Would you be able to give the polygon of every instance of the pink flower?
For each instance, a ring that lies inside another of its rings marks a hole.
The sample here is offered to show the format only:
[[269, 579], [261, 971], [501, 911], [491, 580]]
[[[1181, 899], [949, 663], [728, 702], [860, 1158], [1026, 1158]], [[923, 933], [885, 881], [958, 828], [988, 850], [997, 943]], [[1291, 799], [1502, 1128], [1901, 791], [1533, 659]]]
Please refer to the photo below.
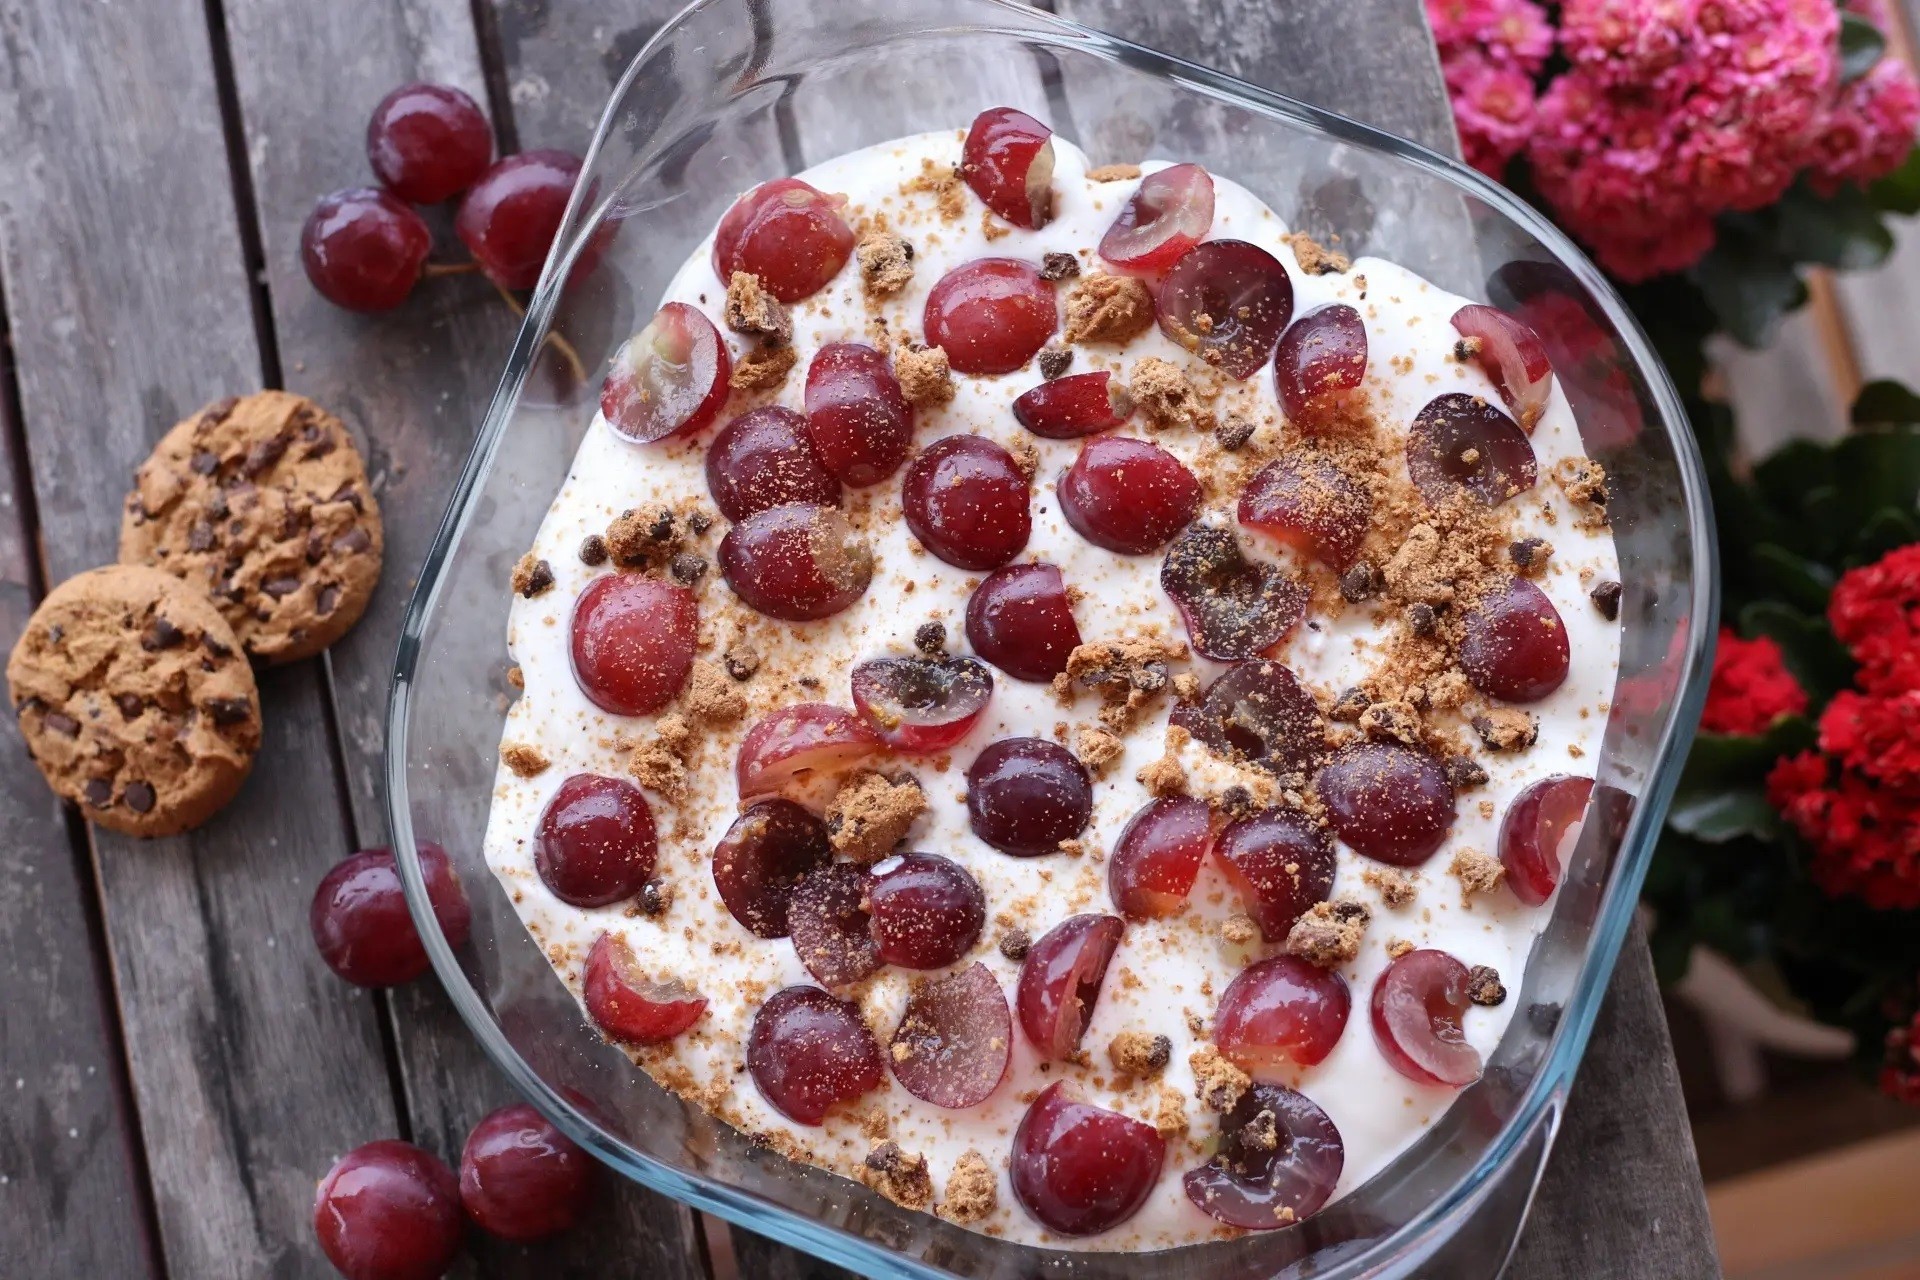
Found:
[[1897, 57], [1890, 54], [1883, 56], [1865, 76], [1843, 87], [1825, 116], [1814, 144], [1809, 180], [1817, 192], [1830, 196], [1846, 183], [1868, 184], [1895, 171], [1914, 146], [1916, 131], [1920, 129], [1920, 85], [1911, 69]]
[[1533, 129], [1535, 94], [1532, 77], [1511, 66], [1498, 65], [1479, 52], [1468, 51], [1456, 55], [1443, 67], [1466, 162], [1497, 179], [1501, 177], [1509, 161], [1525, 147]]
[[1427, 0], [1427, 10], [1444, 66], [1457, 53], [1472, 53], [1488, 64], [1519, 70], [1530, 78], [1540, 70], [1553, 46], [1553, 31], [1541, 7], [1532, 0]]

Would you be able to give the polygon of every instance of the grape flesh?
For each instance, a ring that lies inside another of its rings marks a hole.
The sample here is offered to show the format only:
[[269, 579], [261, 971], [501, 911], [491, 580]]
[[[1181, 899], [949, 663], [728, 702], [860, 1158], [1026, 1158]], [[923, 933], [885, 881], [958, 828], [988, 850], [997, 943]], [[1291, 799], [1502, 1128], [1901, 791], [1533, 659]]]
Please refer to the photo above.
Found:
[[1276, 1084], [1256, 1083], [1244, 1093], [1234, 1109], [1221, 1119], [1217, 1152], [1206, 1164], [1185, 1174], [1183, 1185], [1190, 1200], [1204, 1212], [1229, 1225], [1248, 1230], [1270, 1230], [1294, 1224], [1316, 1213], [1328, 1201], [1344, 1167], [1344, 1142], [1328, 1114], [1304, 1095]]
[[1294, 300], [1291, 279], [1276, 258], [1258, 246], [1238, 240], [1214, 240], [1196, 245], [1179, 258], [1162, 281], [1156, 294], [1156, 311], [1161, 332], [1231, 378], [1245, 380], [1265, 365], [1291, 318]]
[[1015, 1134], [1008, 1175], [1017, 1201], [1041, 1224], [1062, 1235], [1083, 1236], [1105, 1232], [1133, 1217], [1147, 1200], [1159, 1178], [1165, 1155], [1165, 1141], [1151, 1125], [1083, 1101], [1070, 1081], [1052, 1083], [1028, 1108]]
[[1537, 463], [1530, 443], [1521, 428], [1501, 411], [1480, 398], [1462, 393], [1448, 393], [1435, 398], [1419, 412], [1409, 433], [1406, 448], [1409, 471], [1415, 486], [1429, 504], [1438, 507], [1462, 493], [1489, 507], [1498, 506], [1537, 483]]
[[942, 438], [922, 452], [909, 464], [902, 488], [902, 512], [912, 534], [939, 559], [958, 568], [978, 571], [999, 568], [1025, 548], [1031, 531], [1029, 482], [1006, 449], [980, 435], [956, 434]]
[[518, 1104], [491, 1112], [472, 1130], [464, 1146], [460, 1166], [460, 1197], [469, 1218], [491, 1235], [517, 1243], [536, 1241], [570, 1228], [581, 1218], [590, 1203], [595, 1177], [593, 1159], [530, 1105]]
[[1177, 913], [1187, 901], [1205, 854], [1212, 845], [1211, 816], [1207, 802], [1191, 796], [1171, 796], [1154, 799], [1132, 817], [1116, 843], [1108, 864], [1110, 893], [1116, 908], [1127, 918], [1135, 920], [1166, 917]]
[[1018, 423], [1033, 434], [1050, 439], [1076, 439], [1120, 426], [1133, 414], [1132, 401], [1119, 395], [1107, 370], [1064, 376], [1035, 386], [1013, 401], [1012, 410]]
[[492, 155], [493, 137], [486, 115], [472, 97], [452, 85], [416, 82], [400, 86], [387, 94], [375, 108], [367, 125], [366, 146], [370, 166], [383, 185], [402, 199], [417, 204], [437, 204], [472, 186], [485, 173]]
[[1518, 900], [1532, 907], [1544, 904], [1552, 895], [1564, 872], [1567, 856], [1579, 838], [1594, 789], [1592, 778], [1559, 775], [1533, 781], [1512, 801], [1502, 821], [1498, 845], [1500, 861], [1507, 872], [1507, 883]]
[[1125, 923], [1116, 916], [1084, 914], [1068, 918], [1033, 943], [1022, 964], [1016, 995], [1016, 1013], [1024, 1034], [1043, 1059], [1066, 1059], [1078, 1048], [1102, 989], [1108, 968], [1124, 934]]
[[398, 1140], [379, 1140], [359, 1147], [340, 1157], [319, 1184], [313, 1215], [314, 1229], [323, 1253], [338, 1271], [351, 1280], [436, 1280], [452, 1266], [461, 1244], [462, 1228], [459, 1182], [442, 1161], [419, 1148]]
[[1334, 832], [1359, 854], [1391, 865], [1414, 868], [1424, 863], [1444, 842], [1456, 815], [1455, 793], [1441, 762], [1425, 750], [1395, 744], [1363, 743], [1343, 747], [1319, 772], [1318, 788]]
[[[309, 911], [310, 932], [325, 964], [344, 980], [365, 987], [395, 986], [423, 975], [429, 966], [428, 956], [408, 910], [395, 859], [390, 849], [381, 848], [357, 852], [334, 866], [317, 886]], [[446, 852], [437, 845], [421, 841], [416, 848], [438, 926], [449, 947], [457, 949], [468, 940], [472, 910]]]
[[1038, 857], [1058, 852], [1062, 841], [1078, 837], [1089, 822], [1092, 808], [1092, 783], [1084, 765], [1063, 746], [1043, 738], [1004, 738], [984, 748], [967, 770], [967, 802], [970, 825], [975, 835], [999, 851], [1020, 857]]
[[1016, 680], [1045, 682], [1064, 672], [1072, 652], [1082, 641], [1061, 574], [1054, 565], [1036, 562], [1005, 566], [986, 577], [969, 598], [965, 621], [967, 639], [978, 655]]
[[1288, 668], [1276, 661], [1257, 659], [1236, 662], [1207, 688], [1198, 702], [1177, 704], [1171, 719], [1216, 753], [1245, 761], [1272, 772], [1284, 774], [1309, 770], [1326, 751], [1326, 728], [1317, 703]]
[[781, 405], [756, 407], [730, 420], [715, 436], [706, 453], [705, 470], [709, 491], [722, 515], [736, 522], [774, 507], [798, 503], [837, 507], [843, 498], [840, 481], [819, 461], [802, 414]]
[[1099, 256], [1123, 270], [1148, 275], [1164, 273], [1205, 236], [1213, 223], [1215, 203], [1213, 182], [1209, 174], [1197, 164], [1177, 164], [1144, 176], [1099, 243]]
[[1320, 1063], [1333, 1051], [1344, 1033], [1351, 1009], [1351, 993], [1344, 977], [1293, 955], [1280, 955], [1253, 964], [1236, 976], [1223, 995], [1215, 1015], [1214, 1037], [1221, 1053], [1257, 1079], [1282, 1078], [1291, 1065], [1310, 1066]]
[[742, 601], [762, 614], [786, 621], [813, 621], [844, 611], [864, 594], [872, 578], [873, 559], [870, 547], [835, 507], [795, 504], [758, 512], [734, 524], [720, 542], [718, 561], [727, 584]]
[[865, 868], [849, 863], [828, 863], [812, 868], [795, 886], [788, 907], [788, 924], [796, 955], [812, 977], [826, 987], [840, 987], [863, 980], [879, 970], [883, 962], [871, 933], [872, 921], [865, 904], [869, 878]]
[[856, 666], [850, 676], [854, 705], [873, 733], [897, 752], [924, 753], [943, 751], [965, 738], [982, 716], [993, 693], [993, 677], [984, 663], [970, 657], [937, 658], [874, 658]]
[[1165, 545], [1196, 516], [1201, 498], [1200, 484], [1191, 471], [1172, 454], [1142, 439], [1106, 435], [1090, 438], [1057, 486], [1063, 516], [1078, 534], [1094, 545], [1123, 554], [1146, 554]]
[[961, 1109], [978, 1105], [990, 1097], [1004, 1079], [1011, 1056], [1012, 1022], [1006, 999], [998, 981], [983, 963], [976, 962], [965, 969], [915, 985], [889, 1047], [888, 1061], [901, 1086], [914, 1096], [943, 1108]]
[[1166, 553], [1160, 577], [1161, 587], [1176, 605], [1196, 653], [1219, 662], [1259, 657], [1275, 647], [1305, 615], [1309, 591], [1270, 562], [1248, 558], [1231, 530], [1197, 522], [1181, 532]]
[[790, 929], [789, 911], [796, 886], [806, 874], [831, 862], [831, 849], [822, 821], [797, 804], [779, 797], [756, 800], [742, 812], [716, 846], [712, 859], [713, 877], [721, 899], [736, 921], [758, 937], [770, 939], [788, 936]]
[[1011, 108], [999, 107], [983, 111], [974, 121], [963, 146], [961, 172], [968, 186], [993, 212], [1019, 228], [1036, 229], [1045, 226], [1052, 216], [1051, 179], [1055, 162], [1051, 130], [1027, 114]]
[[842, 216], [844, 198], [827, 195], [796, 178], [781, 178], [762, 184], [735, 201], [716, 228], [713, 250], [714, 268], [724, 283], [737, 271], [756, 276], [764, 288], [782, 303], [795, 303], [819, 291], [839, 273], [852, 254], [856, 237]]
[[535, 866], [543, 884], [557, 897], [572, 906], [587, 908], [606, 906], [635, 896], [653, 874], [657, 855], [655, 820], [643, 793], [626, 780], [591, 774], [575, 774], [562, 783], [544, 809], [536, 831]]
[[590, 948], [583, 975], [583, 997], [589, 1016], [608, 1038], [624, 1043], [640, 1045], [662, 1043], [691, 1028], [703, 1015], [709, 1002], [676, 978], [657, 980], [646, 973], [628, 943], [612, 933], [603, 932]]
[[455, 232], [485, 273], [505, 290], [526, 290], [536, 286], [559, 229], [582, 166], [580, 158], [564, 151], [543, 149], [523, 152], [498, 160], [465, 194], [455, 218]]
[[726, 402], [731, 365], [728, 349], [710, 320], [693, 306], [671, 301], [660, 309], [645, 328], [622, 344], [612, 358], [601, 388], [600, 407], [610, 431], [637, 444], [697, 433], [713, 420]]
[[922, 322], [928, 343], [945, 349], [954, 372], [965, 374], [1000, 374], [1014, 372], [1028, 363], [1053, 336], [1058, 325], [1057, 304], [1053, 288], [1032, 265], [1013, 259], [993, 258], [971, 261], [950, 271], [935, 284], [926, 301]]
[[775, 993], [758, 1010], [750, 1028], [746, 1056], [749, 1075], [767, 1102], [787, 1117], [801, 1124], [820, 1125], [830, 1109], [853, 1101], [883, 1083], [883, 1056], [857, 1005], [839, 999], [816, 987], [794, 986]]
[[1351, 565], [1361, 549], [1372, 515], [1372, 498], [1367, 489], [1326, 458], [1296, 449], [1265, 465], [1247, 485], [1238, 503], [1238, 520], [1341, 572]]
[[1322, 430], [1338, 421], [1364, 382], [1369, 350], [1364, 321], [1355, 307], [1335, 303], [1311, 311], [1289, 327], [1279, 340], [1274, 361], [1277, 392], [1289, 420], [1308, 430]]
[[978, 881], [963, 867], [948, 858], [928, 853], [909, 853], [877, 865], [866, 888], [874, 942], [881, 961], [905, 968], [924, 970], [944, 968], [961, 960], [978, 942], [986, 917], [986, 897]]
[[355, 188], [322, 196], [304, 224], [301, 235], [302, 263], [308, 278], [320, 294], [335, 305], [361, 312], [388, 311], [404, 302], [419, 279], [431, 247], [431, 232], [419, 214], [386, 192], [373, 188]]
[[1336, 865], [1335, 851], [1324, 831], [1297, 810], [1274, 806], [1237, 819], [1222, 830], [1213, 848], [1216, 860], [1247, 911], [1259, 927], [1265, 942], [1282, 944], [1299, 917], [1316, 904], [1330, 898]]
[[1468, 969], [1452, 955], [1437, 950], [1423, 949], [1407, 952], [1391, 962], [1376, 981], [1371, 1000], [1371, 1019], [1376, 1041], [1384, 1057], [1400, 1074], [1418, 1083], [1462, 1087], [1478, 1079], [1482, 1066], [1481, 1055], [1465, 1039], [1462, 1020], [1470, 1007]]
[[1467, 612], [1458, 655], [1461, 668], [1478, 691], [1509, 702], [1526, 703], [1542, 700], [1560, 687], [1570, 671], [1570, 648], [1566, 627], [1551, 600], [1535, 584], [1523, 578], [1513, 576], [1497, 591], [1488, 593]]

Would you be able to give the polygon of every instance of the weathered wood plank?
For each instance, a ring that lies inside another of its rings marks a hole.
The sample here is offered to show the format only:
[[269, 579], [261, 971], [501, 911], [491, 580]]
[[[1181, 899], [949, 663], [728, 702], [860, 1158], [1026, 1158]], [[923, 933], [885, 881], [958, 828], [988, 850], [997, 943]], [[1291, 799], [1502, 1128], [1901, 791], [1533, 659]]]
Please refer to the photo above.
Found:
[[[329, 656], [354, 826], [361, 844], [387, 839], [379, 782], [387, 689], [399, 627], [412, 585], [519, 323], [494, 291], [475, 276], [431, 281], [400, 311], [383, 317], [359, 317], [330, 306], [309, 287], [299, 262], [298, 233], [315, 197], [325, 190], [368, 180], [363, 141], [366, 116], [385, 91], [412, 78], [453, 83], [487, 99], [469, 0], [356, 0], [290, 7], [268, 0], [227, 0], [226, 13], [281, 364], [286, 384], [342, 412], [365, 443], [386, 522], [387, 576], [362, 622]], [[474, 1274], [490, 1276], [598, 1275], [633, 1271], [665, 1279], [702, 1275], [692, 1212], [612, 1176], [593, 1224], [529, 1251], [472, 1236]], [[427, 979], [389, 995], [415, 1138], [454, 1162], [473, 1122], [513, 1098], [434, 981]], [[441, 220], [439, 258], [466, 256]], [[533, 129], [521, 131], [533, 146], [561, 142]]]
[[[50, 580], [113, 558], [120, 502], [132, 470], [161, 431], [208, 399], [259, 385], [261, 366], [203, 4], [195, 0], [149, 0], [137, 5], [56, 5], [7, 0], [0, 8], [8, 60], [0, 100], [0, 234], [23, 412]], [[327, 1268], [309, 1242], [313, 1180], [335, 1153], [396, 1126], [372, 1002], [328, 974], [307, 943], [306, 906], [314, 881], [344, 850], [317, 663], [276, 671], [263, 680], [267, 739], [252, 781], [229, 811], [194, 836], [144, 844], [94, 831], [92, 843], [166, 1261], [176, 1276], [321, 1275]]]
[[1835, 289], [1863, 379], [1893, 378], [1920, 388], [1920, 345], [1914, 341], [1916, 322], [1920, 320], [1920, 230], [1911, 221], [1897, 218], [1891, 221], [1896, 237], [1896, 249], [1885, 265], [1872, 271], [1835, 273]]

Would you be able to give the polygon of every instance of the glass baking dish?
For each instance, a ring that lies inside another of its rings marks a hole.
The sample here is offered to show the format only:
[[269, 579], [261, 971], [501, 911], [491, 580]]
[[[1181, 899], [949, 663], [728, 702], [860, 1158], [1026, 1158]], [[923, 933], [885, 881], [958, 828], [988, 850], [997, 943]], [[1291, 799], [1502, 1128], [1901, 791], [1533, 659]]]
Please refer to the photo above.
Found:
[[[419, 580], [398, 650], [388, 721], [387, 804], [409, 898], [438, 974], [484, 1049], [525, 1095], [602, 1160], [646, 1186], [871, 1276], [1168, 1280], [1204, 1266], [1211, 1278], [1493, 1275], [1505, 1261], [1534, 1189], [1603, 994], [1704, 696], [1717, 608], [1714, 545], [1699, 457], [1672, 387], [1624, 305], [1574, 245], [1522, 202], [1459, 163], [1328, 113], [1005, 0], [700, 0], [663, 27], [633, 60], [604, 113], [563, 228]], [[924, 129], [961, 127], [993, 104], [1028, 108], [1105, 164], [1154, 157], [1194, 161], [1243, 183], [1299, 230], [1402, 263], [1448, 289], [1516, 311], [1544, 336], [1591, 453], [1613, 477], [1610, 507], [1624, 580], [1622, 671], [1597, 769], [1600, 787], [1552, 915], [1517, 993], [1517, 1014], [1482, 1078], [1395, 1164], [1299, 1227], [1148, 1255], [1052, 1252], [965, 1231], [762, 1149], [657, 1086], [589, 1027], [486, 866], [481, 851], [508, 687], [505, 641], [511, 567], [529, 544], [595, 412], [600, 377], [615, 347], [649, 318], [672, 273], [741, 190], [853, 148]], [[474, 905], [471, 938], [455, 952], [433, 925], [413, 849], [418, 838], [446, 847]], [[564, 337], [587, 371], [577, 378], [548, 335]]]

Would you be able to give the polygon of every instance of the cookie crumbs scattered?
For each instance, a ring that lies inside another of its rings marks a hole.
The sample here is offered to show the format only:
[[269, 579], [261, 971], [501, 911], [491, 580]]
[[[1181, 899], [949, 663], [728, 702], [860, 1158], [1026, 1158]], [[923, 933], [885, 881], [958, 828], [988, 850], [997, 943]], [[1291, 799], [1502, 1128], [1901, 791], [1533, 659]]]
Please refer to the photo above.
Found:
[[728, 384], [732, 390], [750, 392], [776, 389], [782, 385], [797, 361], [797, 354], [791, 346], [763, 346], [748, 350], [735, 359]]
[[1031, 483], [1039, 470], [1041, 460], [1036, 446], [1029, 440], [1021, 438], [1015, 441], [1009, 450], [1018, 471]]
[[1403, 700], [1371, 702], [1358, 717], [1359, 728], [1372, 740], [1397, 742], [1409, 746], [1418, 744], [1421, 736], [1421, 723], [1419, 713], [1410, 702]]
[[913, 245], [902, 237], [887, 231], [873, 230], [864, 235], [856, 245], [855, 252], [867, 299], [878, 300], [901, 291], [912, 279], [915, 253]]
[[1195, 1077], [1195, 1096], [1210, 1110], [1223, 1114], [1230, 1112], [1251, 1083], [1249, 1075], [1220, 1055], [1212, 1045], [1203, 1045], [1190, 1053], [1189, 1064]]
[[1551, 474], [1554, 481], [1575, 508], [1574, 524], [1576, 528], [1589, 530], [1604, 527], [1607, 523], [1606, 505], [1609, 499], [1604, 466], [1590, 458], [1576, 455], [1562, 458], [1554, 464]]
[[694, 736], [684, 717], [669, 714], [656, 723], [651, 734], [646, 740], [629, 744], [628, 768], [633, 777], [644, 787], [657, 793], [676, 804], [684, 801], [689, 793], [686, 757]]
[[699, 726], [717, 726], [735, 723], [746, 714], [747, 700], [730, 682], [719, 666], [710, 661], [702, 659], [694, 661], [686, 686], [683, 703], [686, 714]]
[[679, 522], [670, 511], [628, 509], [612, 521], [604, 537], [614, 565], [623, 568], [636, 568], [668, 560], [679, 551], [681, 540]]
[[1171, 684], [1175, 697], [1182, 701], [1191, 701], [1198, 697], [1200, 692], [1200, 681], [1196, 675], [1188, 671], [1174, 674]]
[[887, 856], [905, 835], [913, 823], [929, 808], [918, 782], [908, 774], [896, 781], [874, 770], [862, 770], [850, 776], [827, 809], [826, 824], [831, 844], [837, 852], [857, 862], [871, 863]]
[[1284, 948], [1286, 952], [1322, 967], [1330, 967], [1350, 962], [1358, 955], [1361, 941], [1371, 920], [1371, 912], [1363, 903], [1349, 899], [1316, 903], [1295, 922], [1287, 937]]
[[894, 349], [892, 363], [903, 394], [910, 404], [923, 409], [950, 402], [956, 393], [948, 356], [943, 348], [910, 343], [903, 339]]
[[1184, 645], [1156, 639], [1085, 642], [1070, 652], [1065, 673], [1071, 684], [1097, 692], [1105, 704], [1099, 714], [1104, 725], [1116, 732], [1125, 732], [1142, 709], [1169, 686], [1171, 675], [1167, 664], [1187, 657]]
[[1138, 360], [1132, 367], [1128, 389], [1135, 403], [1146, 415], [1152, 425], [1163, 428], [1189, 428], [1197, 430], [1211, 430], [1215, 424], [1213, 415], [1203, 402], [1193, 383], [1179, 367], [1166, 360], [1149, 356]]
[[914, 636], [914, 647], [925, 656], [938, 658], [944, 656], [946, 649], [946, 631], [944, 625], [938, 621], [931, 620], [917, 626]]
[[1039, 353], [1038, 366], [1043, 379], [1050, 381], [1063, 376], [1071, 366], [1073, 361], [1073, 353], [1070, 348], [1059, 346], [1048, 346]]
[[[1185, 770], [1170, 748], [1162, 757], [1142, 768], [1137, 775], [1137, 779], [1153, 797], [1162, 798], [1184, 794], [1188, 791], [1189, 780]], [[1170, 726], [1170, 733], [1176, 728]]]
[[1491, 893], [1498, 889], [1505, 879], [1505, 867], [1495, 858], [1470, 848], [1457, 851], [1449, 866], [1449, 872], [1460, 881], [1463, 902], [1480, 893]]
[[976, 1223], [991, 1215], [997, 1207], [997, 1179], [985, 1158], [976, 1150], [970, 1149], [960, 1156], [948, 1177], [944, 1196], [936, 1210], [938, 1216], [961, 1225]]
[[1468, 978], [1468, 994], [1473, 1003], [1486, 1007], [1493, 1007], [1504, 1003], [1508, 994], [1496, 969], [1490, 966], [1481, 965], [1471, 968]]
[[1151, 1122], [1163, 1139], [1172, 1139], [1186, 1132], [1189, 1126], [1184, 1099], [1177, 1090], [1163, 1086], [1159, 1092], [1155, 1113]]
[[1396, 598], [1410, 604], [1418, 603], [1438, 608], [1451, 604], [1456, 594], [1450, 570], [1450, 558], [1446, 553], [1440, 533], [1432, 524], [1414, 525], [1385, 567], [1385, 583]]
[[1158, 1075], [1171, 1061], [1172, 1041], [1165, 1035], [1129, 1030], [1118, 1033], [1108, 1045], [1108, 1057], [1115, 1069], [1128, 1076], [1148, 1078]]
[[1135, 179], [1141, 177], [1142, 171], [1139, 165], [1127, 163], [1118, 163], [1097, 166], [1087, 171], [1086, 176], [1089, 180], [1102, 183]]
[[1372, 704], [1371, 699], [1365, 691], [1358, 687], [1349, 687], [1341, 692], [1327, 712], [1329, 718], [1342, 723], [1358, 723]]
[[1538, 739], [1538, 721], [1533, 715], [1510, 708], [1492, 708], [1472, 718], [1471, 726], [1488, 749], [1499, 752], [1517, 752], [1530, 748]]
[[590, 567], [597, 567], [606, 563], [609, 557], [609, 551], [605, 540], [600, 534], [590, 534], [582, 541], [578, 553], [578, 557], [582, 563]]
[[1250, 419], [1239, 413], [1230, 412], [1215, 430], [1215, 442], [1222, 451], [1233, 452], [1245, 446], [1251, 440], [1257, 425]]
[[1260, 932], [1257, 925], [1249, 915], [1241, 912], [1236, 912], [1226, 917], [1221, 923], [1220, 932], [1222, 939], [1231, 945], [1240, 946], [1249, 945], [1259, 940]]
[[1056, 282], [1062, 280], [1078, 277], [1082, 271], [1079, 260], [1073, 253], [1050, 251], [1043, 254], [1043, 265], [1040, 273], [1043, 279]]
[[1486, 770], [1469, 756], [1454, 755], [1448, 757], [1445, 766], [1449, 782], [1456, 791], [1470, 790], [1483, 785], [1490, 779]]
[[1551, 543], [1541, 538], [1531, 537], [1512, 541], [1508, 547], [1509, 559], [1524, 576], [1536, 577], [1543, 573], [1551, 561], [1554, 549]]
[[672, 885], [656, 876], [645, 882], [636, 900], [636, 905], [642, 915], [655, 918], [665, 915], [670, 908], [676, 896]]
[[552, 588], [556, 580], [549, 561], [537, 558], [530, 551], [517, 562], [511, 578], [511, 587], [516, 594], [528, 599], [536, 598]]
[[500, 752], [500, 758], [514, 774], [522, 778], [533, 778], [550, 767], [550, 760], [545, 754], [529, 744], [521, 743], [511, 743], [503, 746]]
[[792, 319], [783, 304], [763, 287], [758, 277], [748, 272], [734, 271], [730, 276], [724, 307], [724, 320], [727, 327], [738, 333], [762, 338], [771, 346], [783, 346], [791, 342], [793, 331]]
[[1595, 586], [1589, 593], [1589, 597], [1599, 613], [1608, 621], [1616, 621], [1619, 616], [1623, 587], [1619, 581], [1604, 581]]
[[1381, 571], [1369, 562], [1361, 561], [1353, 565], [1341, 575], [1339, 584], [1342, 598], [1349, 603], [1359, 603], [1380, 595], [1385, 589], [1385, 578]]
[[1007, 959], [1016, 962], [1024, 960], [1031, 948], [1032, 940], [1027, 930], [1015, 926], [1008, 929], [998, 940], [997, 949]]
[[1409, 940], [1398, 938], [1389, 940], [1386, 946], [1386, 953], [1390, 959], [1397, 959], [1416, 949], [1415, 944]]
[[1282, 238], [1293, 250], [1301, 270], [1310, 275], [1317, 275], [1347, 272], [1351, 267], [1351, 262], [1347, 255], [1329, 249], [1304, 232], [1294, 232]]
[[1369, 866], [1362, 870], [1362, 881], [1379, 892], [1384, 906], [1397, 909], [1411, 904], [1417, 896], [1416, 884], [1407, 873], [1397, 868], [1382, 866]]
[[1145, 282], [1135, 277], [1101, 273], [1082, 278], [1072, 289], [1066, 301], [1064, 338], [1069, 345], [1094, 343], [1123, 345], [1146, 331], [1154, 322], [1154, 303], [1152, 293]]
[[517, 664], [508, 668], [506, 675], [506, 681], [512, 687], [518, 690], [525, 690], [525, 678], [523, 669]]
[[1105, 729], [1092, 726], [1081, 726], [1076, 730], [1075, 743], [1075, 753], [1094, 776], [1100, 776], [1124, 754], [1124, 744], [1120, 738]]
[[723, 654], [723, 663], [729, 676], [735, 680], [744, 682], [752, 677], [758, 670], [761, 662], [760, 654], [753, 647], [742, 642], [731, 645]]
[[1096, 851], [1096, 847], [1090, 843], [1079, 838], [1066, 838], [1058, 842], [1057, 849], [1069, 857], [1080, 857]]
[[923, 158], [920, 174], [903, 184], [900, 189], [902, 194], [930, 193], [935, 196], [938, 213], [943, 221], [956, 221], [964, 216], [966, 205], [965, 188], [954, 166], [938, 164], [930, 158]]
[[1250, 1150], [1271, 1151], [1277, 1149], [1279, 1142], [1277, 1118], [1272, 1109], [1263, 1107], [1250, 1122], [1240, 1129], [1238, 1136], [1242, 1145]]
[[862, 1181], [892, 1201], [910, 1209], [926, 1209], [933, 1201], [932, 1182], [924, 1155], [905, 1153], [895, 1141], [887, 1140], [876, 1144], [867, 1154], [862, 1164]]

